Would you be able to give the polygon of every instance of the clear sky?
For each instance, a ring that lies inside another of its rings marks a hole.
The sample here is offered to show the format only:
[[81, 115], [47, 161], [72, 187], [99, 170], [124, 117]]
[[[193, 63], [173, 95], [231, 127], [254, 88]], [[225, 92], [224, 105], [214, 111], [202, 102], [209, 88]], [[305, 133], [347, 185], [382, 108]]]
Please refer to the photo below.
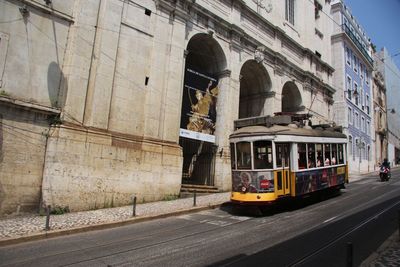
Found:
[[373, 44], [375, 44], [378, 51], [383, 47], [387, 48], [398, 68], [400, 69], [400, 0], [343, 0], [351, 10], [351, 12], [370, 38]]

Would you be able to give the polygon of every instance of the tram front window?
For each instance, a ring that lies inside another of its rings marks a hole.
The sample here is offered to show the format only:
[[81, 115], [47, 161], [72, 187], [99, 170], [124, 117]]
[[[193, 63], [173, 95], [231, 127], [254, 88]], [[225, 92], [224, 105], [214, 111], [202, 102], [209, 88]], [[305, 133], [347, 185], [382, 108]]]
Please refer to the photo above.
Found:
[[236, 144], [237, 160], [237, 168], [240, 169], [251, 169], [251, 143], [249, 142], [239, 142]]
[[254, 159], [254, 168], [257, 169], [271, 169], [273, 168], [272, 149], [272, 142], [270, 141], [257, 141], [253, 143]]

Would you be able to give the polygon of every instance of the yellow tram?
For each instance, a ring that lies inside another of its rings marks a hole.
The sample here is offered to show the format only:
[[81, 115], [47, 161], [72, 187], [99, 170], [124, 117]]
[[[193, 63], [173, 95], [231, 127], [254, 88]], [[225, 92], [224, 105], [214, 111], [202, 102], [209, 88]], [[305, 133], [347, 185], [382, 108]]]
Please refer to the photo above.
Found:
[[267, 117], [267, 123], [263, 125], [247, 125], [236, 130], [230, 137], [231, 164], [232, 170], [232, 188], [231, 201], [242, 204], [262, 204], [272, 203], [281, 198], [291, 198], [303, 196], [318, 191], [330, 189], [339, 190], [348, 182], [348, 177], [346, 155], [346, 149], [347, 137], [337, 129], [330, 127], [297, 126], [303, 123], [292, 124], [287, 118], [282, 121], [287, 123], [281, 123], [274, 117]]

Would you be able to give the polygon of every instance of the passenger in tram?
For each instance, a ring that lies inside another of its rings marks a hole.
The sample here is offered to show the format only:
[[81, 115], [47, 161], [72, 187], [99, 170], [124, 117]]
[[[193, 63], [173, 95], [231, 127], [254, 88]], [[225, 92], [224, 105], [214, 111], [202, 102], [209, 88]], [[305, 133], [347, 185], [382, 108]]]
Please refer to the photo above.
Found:
[[323, 161], [321, 153], [318, 153], [317, 158], [317, 167], [322, 167], [323, 165], [322, 166], [322, 161]]
[[315, 167], [315, 163], [313, 159], [310, 157], [308, 159], [308, 168], [314, 168]]
[[330, 164], [330, 159], [328, 158], [326, 158], [325, 163], [324, 165], [327, 166], [331, 165]]
[[336, 165], [336, 159], [333, 155], [332, 159], [331, 163], [333, 164], [331, 165]]

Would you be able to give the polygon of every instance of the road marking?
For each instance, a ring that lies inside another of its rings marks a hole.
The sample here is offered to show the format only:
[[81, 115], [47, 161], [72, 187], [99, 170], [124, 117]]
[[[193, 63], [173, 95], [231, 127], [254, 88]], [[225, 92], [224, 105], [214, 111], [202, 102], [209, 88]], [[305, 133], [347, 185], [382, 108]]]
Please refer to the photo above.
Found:
[[323, 223], [327, 223], [337, 218], [339, 216], [335, 216], [331, 218], [324, 221]]

